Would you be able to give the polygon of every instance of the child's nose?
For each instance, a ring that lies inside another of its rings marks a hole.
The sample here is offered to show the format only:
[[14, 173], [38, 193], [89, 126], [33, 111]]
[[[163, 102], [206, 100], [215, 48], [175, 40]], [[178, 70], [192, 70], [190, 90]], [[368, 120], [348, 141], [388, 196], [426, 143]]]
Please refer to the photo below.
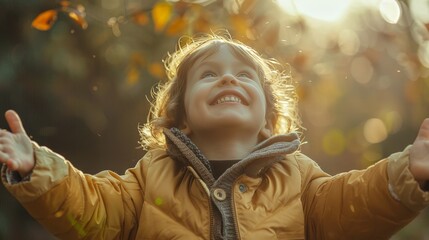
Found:
[[236, 85], [238, 82], [235, 76], [231, 74], [224, 74], [220, 80], [221, 85], [225, 85], [229, 84]]

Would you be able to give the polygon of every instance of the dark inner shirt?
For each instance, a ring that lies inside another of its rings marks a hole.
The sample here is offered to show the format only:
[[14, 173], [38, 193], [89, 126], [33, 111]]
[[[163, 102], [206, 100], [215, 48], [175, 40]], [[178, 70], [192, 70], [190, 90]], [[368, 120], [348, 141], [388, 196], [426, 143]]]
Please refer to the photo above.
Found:
[[237, 163], [241, 160], [211, 160], [209, 161], [212, 169], [213, 175], [215, 179], [218, 179], [220, 175], [221, 175], [229, 168], [236, 163]]

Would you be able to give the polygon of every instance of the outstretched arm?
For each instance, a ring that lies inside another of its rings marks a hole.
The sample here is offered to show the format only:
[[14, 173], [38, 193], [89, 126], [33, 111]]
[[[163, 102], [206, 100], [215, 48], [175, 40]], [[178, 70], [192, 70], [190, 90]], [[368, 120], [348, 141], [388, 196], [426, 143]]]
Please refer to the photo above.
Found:
[[417, 136], [410, 150], [410, 156], [409, 165], [410, 171], [413, 175], [415, 179], [419, 182], [421, 189], [429, 191], [428, 187], [429, 183], [429, 117], [423, 121], [423, 122], [420, 128]]
[[[143, 202], [142, 190], [144, 186], [141, 161], [134, 168], [130, 169], [122, 176], [110, 171], [104, 171], [94, 175], [85, 174], [78, 170], [67, 160], [45, 147], [40, 147], [28, 137], [16, 112], [9, 110], [5, 115], [11, 131], [0, 129], [0, 163], [6, 164], [1, 169], [2, 182], [6, 188], [24, 207], [32, 216], [53, 234], [62, 239], [76, 239], [80, 238], [95, 239], [134, 239], [138, 225], [138, 218]], [[15, 174], [10, 174], [10, 171], [17, 171], [22, 177], [31, 176], [28, 180], [15, 184], [14, 180]]]
[[7, 121], [11, 131], [10, 132], [4, 129], [0, 129], [0, 163], [6, 164], [9, 170], [16, 171], [20, 174], [21, 177], [25, 177], [27, 175], [31, 172], [35, 164], [34, 155], [32, 145], [30, 139], [26, 133], [19, 116], [14, 110], [9, 110], [5, 113], [5, 117]]

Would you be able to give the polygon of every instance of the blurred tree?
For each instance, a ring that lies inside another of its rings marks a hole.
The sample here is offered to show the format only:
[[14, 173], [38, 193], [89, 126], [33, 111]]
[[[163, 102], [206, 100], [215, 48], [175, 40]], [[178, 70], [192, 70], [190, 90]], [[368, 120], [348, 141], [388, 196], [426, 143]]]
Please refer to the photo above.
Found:
[[[151, 88], [159, 81], [165, 81], [162, 59], [179, 44], [185, 44], [188, 39], [179, 37], [224, 29], [237, 39], [253, 47], [266, 57], [278, 59], [291, 74], [297, 85], [301, 101], [300, 109], [304, 126], [309, 130], [303, 132], [307, 143], [303, 147], [304, 152], [320, 163], [323, 169], [332, 174], [356, 168], [363, 168], [394, 152], [399, 151], [412, 142], [422, 119], [429, 116], [429, 21], [427, 14], [429, 3], [417, 0], [342, 1], [342, 5], [325, 0], [306, 7], [306, 1], [290, 0], [269, 1], [255, 0], [212, 0], [140, 1], [134, 0], [62, 1], [0, 1], [0, 113], [12, 107], [21, 114], [28, 133], [39, 143], [50, 147], [72, 161], [74, 165], [85, 172], [94, 173], [106, 169], [122, 172], [135, 164], [144, 153], [138, 146], [138, 124], [144, 123], [148, 112]], [[0, 187], [0, 239], [47, 239], [53, 238], [34, 222], [11, 196]], [[394, 239], [423, 239], [429, 237], [427, 212], [394, 237]], [[1, 117], [0, 126], [7, 126]]]

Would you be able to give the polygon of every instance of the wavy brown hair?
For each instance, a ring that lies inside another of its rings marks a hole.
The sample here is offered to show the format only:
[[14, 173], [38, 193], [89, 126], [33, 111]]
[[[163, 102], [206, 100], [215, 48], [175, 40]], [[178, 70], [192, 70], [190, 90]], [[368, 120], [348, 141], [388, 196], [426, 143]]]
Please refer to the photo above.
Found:
[[291, 79], [290, 73], [282, 70], [281, 64], [275, 60], [264, 58], [250, 47], [238, 41], [231, 39], [231, 37], [214, 34], [208, 34], [188, 39], [187, 43], [183, 46], [179, 46], [174, 53], [168, 55], [164, 62], [167, 76], [167, 81], [160, 83], [153, 89], [152, 94], [154, 98], [150, 112], [148, 116], [147, 123], [139, 127], [140, 137], [140, 143], [145, 150], [157, 148], [165, 148], [165, 140], [162, 129], [175, 127], [179, 128], [183, 127], [183, 120], [185, 119], [184, 98], [186, 86], [187, 74], [191, 66], [203, 55], [215, 51], [222, 45], [227, 45], [234, 55], [256, 69], [264, 91], [267, 105], [267, 121], [270, 121], [273, 127], [273, 134], [280, 134], [289, 133], [301, 129], [301, 124], [297, 109], [297, 97], [294, 86]]

